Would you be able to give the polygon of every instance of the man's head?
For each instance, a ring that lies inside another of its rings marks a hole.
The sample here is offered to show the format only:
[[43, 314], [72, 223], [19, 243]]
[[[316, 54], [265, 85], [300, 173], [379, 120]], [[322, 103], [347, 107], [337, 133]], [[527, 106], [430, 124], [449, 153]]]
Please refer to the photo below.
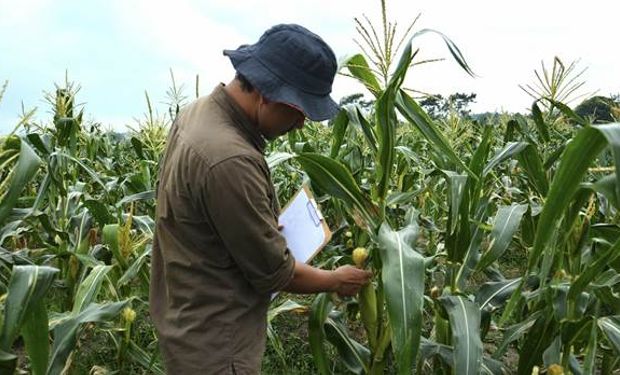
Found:
[[229, 56], [237, 72], [236, 81], [240, 82], [241, 88], [256, 90], [260, 99], [255, 116], [259, 128], [266, 138], [272, 139], [296, 127], [302, 127], [305, 116], [314, 121], [320, 121], [331, 118], [338, 112], [338, 106], [330, 97], [333, 81], [337, 68], [336, 58], [332, 50], [320, 37], [299, 25], [283, 24], [272, 27], [263, 34], [256, 44], [240, 46], [237, 50], [225, 50], [224, 54]]
[[293, 129], [299, 129], [303, 127], [305, 116], [303, 111], [288, 104], [272, 101], [261, 95], [247, 79], [241, 74], [237, 72], [234, 83], [238, 91], [244, 92], [244, 97], [248, 98], [246, 108], [250, 117], [254, 120], [259, 130], [264, 137], [270, 140], [282, 135]]

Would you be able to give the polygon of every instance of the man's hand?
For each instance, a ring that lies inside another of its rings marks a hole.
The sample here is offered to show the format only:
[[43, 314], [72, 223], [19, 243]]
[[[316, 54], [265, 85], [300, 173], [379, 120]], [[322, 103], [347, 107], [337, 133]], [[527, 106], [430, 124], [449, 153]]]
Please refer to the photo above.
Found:
[[[372, 272], [368, 271], [349, 265], [342, 266], [332, 271], [322, 270], [296, 261], [295, 272], [293, 278], [283, 290], [298, 293], [314, 293], [326, 291], [336, 292], [341, 297], [353, 296], [357, 295], [360, 289], [367, 284], [372, 276]], [[278, 230], [282, 231], [284, 226], [278, 223]]]
[[350, 265], [341, 266], [335, 270], [324, 270], [296, 261], [294, 273], [292, 278], [289, 283], [282, 289], [289, 292], [306, 294], [310, 293], [331, 292], [335, 292], [342, 296], [352, 296], [357, 294], [361, 287], [368, 283], [372, 275], [371, 272], [354, 267]]
[[343, 265], [332, 272], [334, 283], [334, 291], [341, 297], [356, 295], [363, 286], [367, 284], [372, 276], [372, 272], [360, 269], [350, 265]]

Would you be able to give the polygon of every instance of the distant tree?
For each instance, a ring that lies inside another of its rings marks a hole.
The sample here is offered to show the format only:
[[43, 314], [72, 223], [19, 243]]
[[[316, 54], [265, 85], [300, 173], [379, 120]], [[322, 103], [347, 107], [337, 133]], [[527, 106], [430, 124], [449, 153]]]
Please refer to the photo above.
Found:
[[436, 119], [447, 117], [451, 113], [455, 113], [462, 117], [469, 117], [471, 113], [469, 106], [474, 103], [477, 94], [473, 93], [468, 94], [462, 93], [455, 93], [446, 98], [441, 95], [432, 95], [427, 97], [420, 101], [420, 105], [424, 108], [431, 118]]
[[589, 118], [594, 123], [604, 123], [616, 121], [620, 108], [616, 101], [614, 101], [613, 97], [595, 96], [585, 100], [576, 107], [575, 108], [575, 113], [583, 117]]
[[610, 97], [614, 102], [616, 106], [614, 107], [616, 108], [612, 108], [612, 114], [616, 120], [616, 121], [620, 121], [620, 93], [616, 93], [618, 94], [614, 94], [610, 95]]
[[471, 112], [469, 106], [474, 103], [476, 98], [477, 94], [473, 93], [468, 94], [462, 93], [456, 93], [449, 96], [448, 101], [451, 108], [462, 117], [469, 117]]
[[350, 104], [355, 104], [359, 105], [362, 109], [366, 110], [370, 110], [374, 104], [374, 100], [364, 100], [364, 95], [361, 93], [356, 93], [344, 97], [340, 99], [339, 104], [341, 107]]
[[445, 97], [438, 95], [427, 96], [419, 102], [420, 106], [426, 111], [431, 118], [436, 119], [441, 117], [444, 110]]

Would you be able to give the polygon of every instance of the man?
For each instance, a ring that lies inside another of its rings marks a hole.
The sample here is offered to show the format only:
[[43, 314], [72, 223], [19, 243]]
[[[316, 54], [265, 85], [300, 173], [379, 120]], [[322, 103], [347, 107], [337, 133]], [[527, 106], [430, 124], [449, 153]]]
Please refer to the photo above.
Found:
[[278, 25], [266, 31], [257, 43], [225, 51], [237, 71], [235, 79], [227, 85], [218, 85], [210, 96], [196, 100], [182, 111], [171, 128], [161, 169], [157, 197], [156, 228], [152, 254], [150, 301], [151, 315], [159, 336], [162, 356], [169, 374], [258, 374], [265, 345], [267, 312], [272, 292], [280, 290], [298, 293], [335, 292], [344, 296], [355, 295], [371, 276], [369, 272], [346, 265], [333, 271], [322, 270], [294, 261], [278, 228], [279, 205], [263, 154], [265, 139], [273, 139], [303, 125], [305, 117], [318, 121], [333, 117], [339, 109], [329, 95], [337, 67], [334, 53], [321, 38], [299, 25]]

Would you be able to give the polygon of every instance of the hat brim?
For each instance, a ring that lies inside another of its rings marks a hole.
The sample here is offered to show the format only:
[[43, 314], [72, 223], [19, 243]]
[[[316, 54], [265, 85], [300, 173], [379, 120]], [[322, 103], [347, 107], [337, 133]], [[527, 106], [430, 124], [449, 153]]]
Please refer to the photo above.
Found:
[[258, 59], [253, 56], [253, 45], [243, 46], [236, 50], [224, 50], [224, 55], [229, 57], [236, 71], [244, 76], [263, 96], [272, 101], [278, 102], [291, 105], [302, 110], [307, 118], [313, 121], [321, 121], [333, 118], [339, 111], [339, 106], [329, 95], [321, 96], [305, 92], [294, 87], [281, 79], [261, 63]]

